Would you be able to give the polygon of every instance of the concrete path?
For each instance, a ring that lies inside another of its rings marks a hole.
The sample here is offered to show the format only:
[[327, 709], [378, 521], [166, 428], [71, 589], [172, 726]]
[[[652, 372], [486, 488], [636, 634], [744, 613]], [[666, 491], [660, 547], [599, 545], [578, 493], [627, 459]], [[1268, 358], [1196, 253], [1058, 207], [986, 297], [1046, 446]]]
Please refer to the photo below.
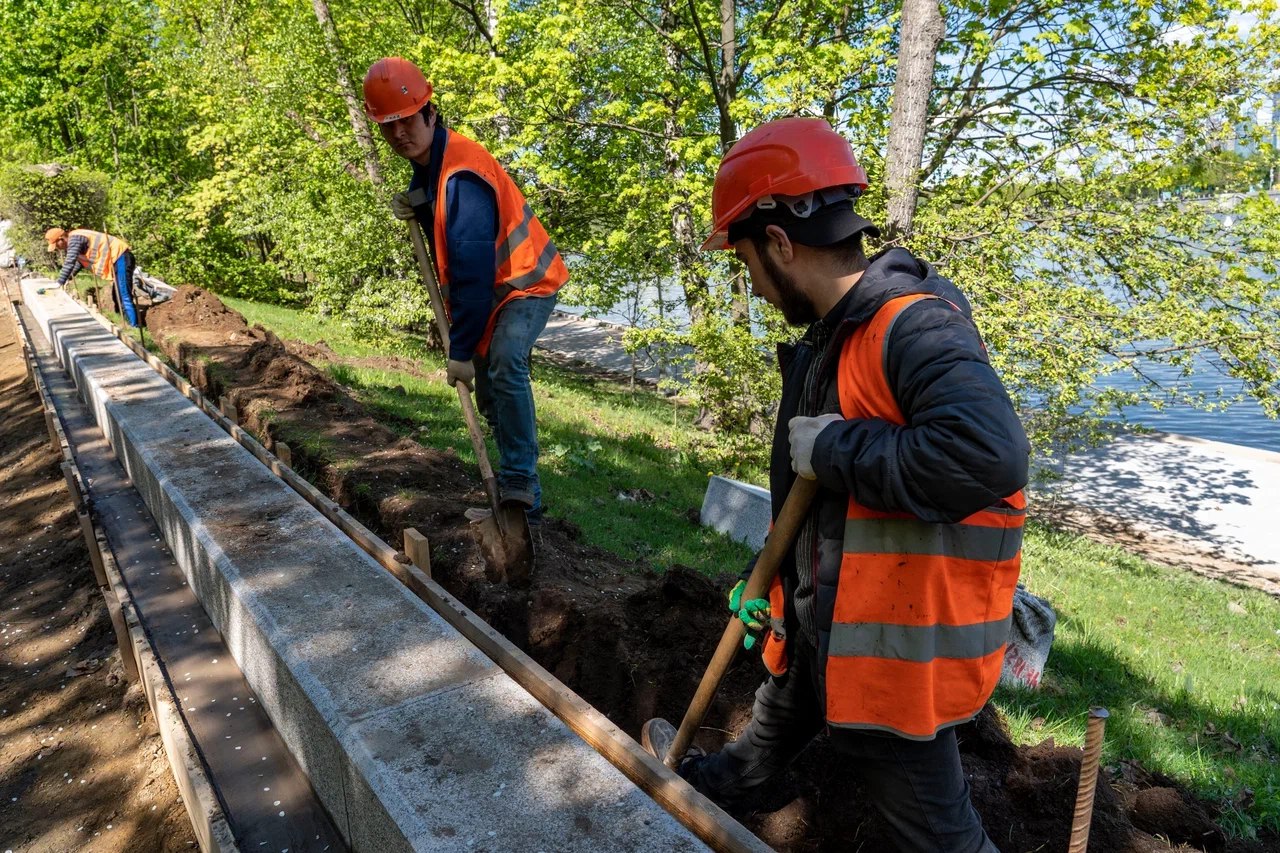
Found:
[[1280, 535], [1276, 535], [1280, 505], [1280, 453], [1179, 435], [1160, 433], [1145, 435], [1124, 435], [1096, 449], [1066, 457], [1050, 468], [1062, 479], [1039, 490], [1036, 501], [1050, 514], [1083, 532], [1099, 535], [1165, 562], [1184, 562], [1201, 572], [1280, 593]]
[[[537, 343], [538, 349], [627, 378], [635, 374], [637, 380], [655, 385], [660, 379], [656, 356], [647, 350], [642, 350], [633, 356], [624, 350], [621, 342], [627, 327], [598, 320], [580, 317], [560, 310], [554, 311]], [[670, 368], [664, 368], [664, 377]]]

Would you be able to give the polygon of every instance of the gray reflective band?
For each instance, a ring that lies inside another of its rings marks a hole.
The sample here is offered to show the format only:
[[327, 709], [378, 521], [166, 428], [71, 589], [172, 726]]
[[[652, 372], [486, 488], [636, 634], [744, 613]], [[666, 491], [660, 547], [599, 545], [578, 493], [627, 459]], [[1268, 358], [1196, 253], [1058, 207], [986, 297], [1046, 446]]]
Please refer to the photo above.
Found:
[[504, 286], [512, 290], [523, 290], [534, 285], [543, 279], [558, 253], [554, 244], [549, 239], [539, 258], [536, 267], [531, 271], [504, 283]]
[[846, 519], [844, 535], [844, 553], [865, 553], [944, 556], [987, 562], [1005, 561], [1014, 558], [1022, 547], [1022, 527], [1001, 528], [975, 525], [931, 523], [912, 518], [868, 519]]
[[833, 623], [830, 636], [829, 655], [841, 657], [873, 657], [924, 663], [940, 658], [957, 659], [978, 659], [998, 651], [1008, 640], [1012, 615], [996, 621], [957, 626], [948, 625], [914, 626], [886, 623]]
[[912, 734], [885, 724], [862, 723], [852, 722], [844, 723], [827, 721], [830, 727], [852, 730], [865, 730], [891, 733], [909, 740], [924, 741], [933, 740], [943, 729], [970, 721], [975, 718], [990, 696], [984, 698], [975, 711], [957, 719], [938, 724], [932, 733], [926, 734]]
[[513, 253], [529, 236], [529, 227], [534, 215], [530, 206], [526, 203], [523, 209], [523, 217], [521, 221], [512, 231], [504, 242], [498, 247], [495, 259], [497, 267], [502, 267]]

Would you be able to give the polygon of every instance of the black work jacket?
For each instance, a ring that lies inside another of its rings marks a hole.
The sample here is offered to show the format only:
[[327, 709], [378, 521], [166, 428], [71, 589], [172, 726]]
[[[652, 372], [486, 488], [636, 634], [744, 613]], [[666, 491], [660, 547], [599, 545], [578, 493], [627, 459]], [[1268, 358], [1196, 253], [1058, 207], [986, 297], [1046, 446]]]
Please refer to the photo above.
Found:
[[[920, 300], [903, 309], [888, 336], [885, 362], [888, 384], [906, 422], [903, 427], [879, 419], [853, 419], [831, 424], [818, 436], [811, 459], [820, 487], [806, 530], [780, 569], [788, 607], [786, 623], [788, 641], [797, 636], [796, 591], [800, 571], [812, 572], [805, 586], [814, 591], [798, 603], [815, 609], [809, 616], [817, 631], [818, 672], [822, 678], [840, 571], [848, 496], [875, 510], [908, 513], [929, 522], [956, 522], [1007, 497], [1027, 484], [1030, 446], [1006, 389], [990, 364], [966, 298], [950, 281], [905, 249], [895, 248], [876, 254], [851, 292], [823, 320], [834, 331], [822, 353], [814, 353], [812, 328], [798, 344], [779, 346], [782, 393], [771, 453], [770, 488], [775, 521], [796, 474], [791, 469], [788, 423], [793, 416], [840, 413], [836, 371], [844, 342], [889, 299], [912, 294], [928, 294], [942, 298]], [[820, 372], [805, 395], [806, 375], [817, 357]]]

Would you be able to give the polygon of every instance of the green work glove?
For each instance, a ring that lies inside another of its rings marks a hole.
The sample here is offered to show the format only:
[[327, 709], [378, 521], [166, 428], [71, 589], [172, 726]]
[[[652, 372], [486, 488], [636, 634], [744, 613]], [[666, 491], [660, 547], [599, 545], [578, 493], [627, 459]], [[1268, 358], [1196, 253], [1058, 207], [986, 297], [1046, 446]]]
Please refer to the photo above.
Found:
[[741, 607], [741, 598], [746, 586], [746, 579], [740, 579], [732, 588], [728, 594], [728, 607], [731, 612], [736, 614]]
[[747, 600], [737, 612], [737, 616], [745, 624], [747, 631], [743, 644], [745, 649], [750, 650], [754, 647], [761, 633], [768, 628], [768, 623], [771, 616], [771, 608], [768, 599], [757, 599]]
[[747, 632], [743, 642], [745, 649], [752, 650], [758, 639], [759, 633], [767, 627], [765, 623], [770, 619], [771, 613], [770, 602], [766, 599], [753, 599], [743, 602], [742, 598], [746, 585], [746, 580], [739, 580], [727, 595], [729, 608], [746, 626]]

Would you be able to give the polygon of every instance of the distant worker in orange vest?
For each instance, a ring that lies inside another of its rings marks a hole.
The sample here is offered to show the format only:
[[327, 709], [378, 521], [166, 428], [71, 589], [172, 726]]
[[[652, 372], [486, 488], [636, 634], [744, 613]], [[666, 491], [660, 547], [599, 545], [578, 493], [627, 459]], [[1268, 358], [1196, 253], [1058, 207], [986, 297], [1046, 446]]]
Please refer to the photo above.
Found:
[[[410, 161], [413, 175], [407, 192], [394, 195], [392, 213], [403, 220], [417, 217], [430, 247], [451, 323], [446, 377], [450, 385], [461, 382], [475, 391], [478, 406], [490, 424], [499, 451], [498, 482], [502, 502], [524, 505], [531, 525], [540, 523], [543, 510], [541, 489], [536, 467], [539, 451], [530, 375], [532, 346], [547, 324], [560, 287], [568, 280], [568, 271], [553, 242], [506, 171], [482, 145], [447, 128], [432, 99], [433, 87], [416, 65], [396, 56], [374, 62], [363, 82], [366, 112], [395, 152]], [[487, 511], [472, 508], [467, 515], [474, 519]]]
[[138, 314], [132, 294], [132, 282], [135, 266], [135, 260], [128, 243], [118, 237], [101, 232], [84, 229], [75, 229], [69, 232], [56, 227], [46, 231], [45, 238], [50, 252], [66, 250], [66, 257], [57, 282], [58, 287], [63, 287], [83, 268], [89, 268], [98, 278], [114, 282], [113, 300], [117, 310], [131, 326], [139, 325]]
[[[970, 800], [954, 727], [978, 715], [999, 680], [1019, 570], [1030, 447], [1008, 394], [990, 364], [967, 300], [953, 284], [902, 247], [864, 256], [861, 235], [879, 233], [853, 206], [868, 182], [848, 143], [820, 118], [790, 118], [770, 122], [748, 133], [726, 154], [713, 188], [714, 232], [703, 249], [731, 249], [750, 275], [754, 293], [780, 309], [788, 323], [809, 326], [801, 341], [779, 354], [783, 380], [770, 472], [774, 518], [797, 476], [819, 481], [817, 497], [767, 599], [741, 600], [746, 574], [730, 593], [730, 608], [748, 627], [747, 648], [763, 633], [762, 656], [771, 677], [757, 690], [751, 722], [741, 736], [714, 755], [691, 749], [679, 762], [678, 772], [702, 792], [730, 809], [745, 808], [819, 732], [861, 777], [863, 794], [882, 812], [898, 848], [907, 851], [995, 851]], [[677, 732], [669, 722], [654, 718], [641, 732], [645, 748], [664, 758]]]

